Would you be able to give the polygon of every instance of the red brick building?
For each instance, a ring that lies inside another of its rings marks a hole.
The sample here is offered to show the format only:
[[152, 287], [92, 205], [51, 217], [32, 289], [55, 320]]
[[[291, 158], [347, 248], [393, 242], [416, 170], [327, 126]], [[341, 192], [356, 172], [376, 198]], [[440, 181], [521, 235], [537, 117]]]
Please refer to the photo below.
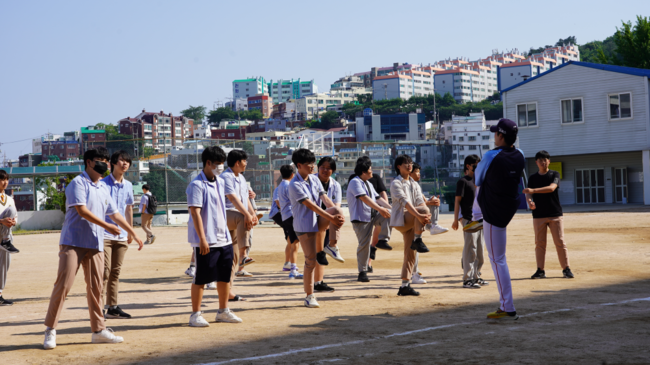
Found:
[[258, 95], [252, 96], [247, 98], [248, 110], [260, 110], [264, 118], [269, 118], [273, 110], [273, 105], [272, 98], [267, 95]]
[[181, 147], [186, 138], [190, 138], [192, 134], [193, 120], [182, 116], [174, 116], [170, 113], [166, 114], [162, 111], [158, 112], [147, 112], [143, 109], [141, 113], [133, 118], [129, 117], [118, 120], [118, 127], [119, 133], [133, 136], [134, 139], [145, 139], [144, 147], [152, 148], [157, 152], [169, 151], [175, 146]]
[[245, 140], [246, 131], [245, 128], [236, 128], [231, 129], [211, 129], [211, 139], [226, 139], [241, 140]]
[[81, 156], [88, 150], [99, 146], [106, 147], [106, 130], [102, 129], [97, 129], [93, 126], [86, 127], [81, 127]]

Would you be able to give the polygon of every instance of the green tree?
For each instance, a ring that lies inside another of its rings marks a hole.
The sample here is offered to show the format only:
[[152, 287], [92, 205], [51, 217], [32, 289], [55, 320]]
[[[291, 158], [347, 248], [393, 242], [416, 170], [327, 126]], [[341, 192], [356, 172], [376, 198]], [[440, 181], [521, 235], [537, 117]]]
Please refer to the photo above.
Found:
[[256, 109], [253, 109], [248, 111], [246, 120], [247, 119], [250, 120], [260, 120], [264, 119], [263, 115], [261, 111]]
[[622, 22], [622, 28], [617, 28], [616, 32], [612, 38], [616, 46], [616, 55], [608, 57], [601, 48], [599, 51], [599, 58], [602, 63], [607, 63], [637, 68], [650, 69], [650, 18], [647, 17], [637, 16], [637, 23], [633, 26], [631, 22]]
[[209, 124], [218, 124], [221, 120], [226, 119], [231, 119], [235, 118], [235, 113], [229, 108], [225, 107], [221, 107], [209, 112], [208, 119]]
[[194, 124], [201, 124], [204, 119], [205, 119], [207, 110], [205, 106], [192, 106], [190, 105], [187, 109], [180, 111], [181, 115], [187, 118], [192, 119], [194, 120]]
[[339, 119], [339, 115], [338, 112], [330, 110], [325, 113], [321, 115], [321, 124], [323, 129], [328, 129]]
[[426, 166], [423, 171], [423, 177], [427, 179], [433, 179], [435, 176], [435, 172], [434, 168], [430, 166]]
[[254, 147], [252, 143], [253, 142], [245, 141], [242, 145], [242, 149], [249, 155], [253, 155], [254, 153]]

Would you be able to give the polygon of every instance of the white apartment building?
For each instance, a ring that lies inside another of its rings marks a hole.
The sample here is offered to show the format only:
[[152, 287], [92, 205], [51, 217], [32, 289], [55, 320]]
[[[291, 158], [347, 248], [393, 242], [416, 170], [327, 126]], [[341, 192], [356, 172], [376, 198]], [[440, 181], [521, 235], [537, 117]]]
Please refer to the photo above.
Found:
[[233, 92], [232, 94], [233, 100], [241, 99], [245, 99], [250, 96], [254, 96], [260, 94], [267, 93], [267, 83], [263, 77], [251, 77], [251, 78], [235, 80], [232, 82], [233, 88]]
[[562, 64], [572, 61], [580, 61], [579, 50], [577, 46], [569, 45], [570, 46], [551, 47], [544, 50], [543, 52], [530, 55], [528, 58], [518, 59], [508, 63], [502, 64], [498, 75], [499, 81], [499, 90], [504, 90], [519, 83], [544, 72], [546, 72]]
[[433, 72], [413, 69], [393, 72], [382, 76], [378, 76], [373, 79], [373, 100], [379, 100], [401, 98], [406, 100], [413, 96], [425, 96], [434, 93], [434, 81]]
[[468, 116], [452, 116], [452, 120], [443, 123], [445, 143], [452, 146], [452, 157], [448, 167], [454, 169], [458, 169], [463, 167], [463, 161], [467, 155], [475, 154], [481, 157], [489, 150], [494, 148], [494, 138], [493, 133], [489, 131], [490, 126], [496, 125], [499, 121], [486, 121], [483, 112], [479, 113], [472, 113]]
[[281, 79], [274, 82], [272, 80], [267, 84], [269, 96], [272, 97], [274, 103], [276, 104], [303, 97], [303, 96], [313, 94], [318, 92], [318, 89], [313, 80], [309, 81], [302, 81], [299, 79], [295, 79], [285, 80]]
[[332, 92], [330, 93], [316, 93], [311, 95], [307, 95], [300, 98], [296, 99], [296, 108], [299, 119], [310, 119], [314, 118], [318, 114], [326, 113], [328, 106], [335, 105], [346, 104], [356, 100], [356, 95], [351, 92]]
[[47, 133], [39, 138], [33, 139], [32, 142], [32, 153], [37, 154], [43, 153], [42, 152], [42, 142], [47, 142], [58, 141], [60, 140], [62, 136], [57, 134]]

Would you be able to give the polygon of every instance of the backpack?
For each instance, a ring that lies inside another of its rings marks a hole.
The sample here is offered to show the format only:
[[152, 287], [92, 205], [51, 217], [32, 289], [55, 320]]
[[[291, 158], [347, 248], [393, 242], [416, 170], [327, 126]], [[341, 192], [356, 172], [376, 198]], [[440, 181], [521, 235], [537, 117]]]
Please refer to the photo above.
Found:
[[146, 207], [146, 213], [149, 214], [156, 214], [157, 210], [158, 203], [156, 197], [152, 194], [150, 194], [148, 199], [148, 203]]

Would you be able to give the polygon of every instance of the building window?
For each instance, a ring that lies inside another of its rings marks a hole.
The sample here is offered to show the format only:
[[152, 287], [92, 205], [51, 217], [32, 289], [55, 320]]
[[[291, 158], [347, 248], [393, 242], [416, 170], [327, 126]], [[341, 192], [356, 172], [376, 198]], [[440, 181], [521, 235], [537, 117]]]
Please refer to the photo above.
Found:
[[452, 139], [454, 141], [456, 141], [456, 136], [453, 136]]
[[468, 141], [476, 141], [476, 136], [469, 136], [468, 139]]
[[483, 145], [482, 148], [485, 149], [489, 149], [489, 145]]
[[461, 142], [464, 141], [464, 137], [462, 136], [461, 136], [457, 139]]
[[621, 119], [632, 118], [631, 93], [622, 93], [618, 94], [610, 94], [608, 97], [610, 120], [617, 120]]
[[489, 135], [484, 135], [483, 137], [482, 135], [482, 140], [489, 140]]
[[561, 106], [562, 122], [563, 124], [572, 123], [578, 123], [583, 122], [583, 105], [581, 97], [580, 99], [573, 99], [561, 100]]
[[537, 126], [537, 115], [536, 111], [537, 107], [537, 103], [530, 103], [526, 104], [517, 104], [517, 113], [518, 123], [519, 127]]
[[228, 137], [234, 137], [235, 135], [235, 133], [228, 133]]
[[470, 145], [468, 149], [471, 150], [476, 150], [477, 148], [477, 146], [475, 145]]

